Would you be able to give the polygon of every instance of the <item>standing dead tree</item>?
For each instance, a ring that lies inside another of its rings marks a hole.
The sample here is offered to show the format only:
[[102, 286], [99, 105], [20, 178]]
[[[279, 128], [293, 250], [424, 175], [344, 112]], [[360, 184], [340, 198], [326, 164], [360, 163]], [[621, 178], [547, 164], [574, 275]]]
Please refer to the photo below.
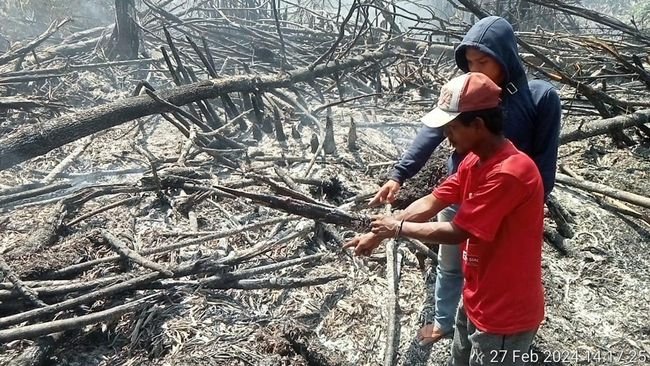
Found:
[[108, 51], [109, 59], [134, 59], [138, 57], [138, 52], [140, 43], [139, 36], [139, 28], [137, 22], [137, 14], [135, 4], [135, 0], [115, 0], [115, 25], [110, 40]]

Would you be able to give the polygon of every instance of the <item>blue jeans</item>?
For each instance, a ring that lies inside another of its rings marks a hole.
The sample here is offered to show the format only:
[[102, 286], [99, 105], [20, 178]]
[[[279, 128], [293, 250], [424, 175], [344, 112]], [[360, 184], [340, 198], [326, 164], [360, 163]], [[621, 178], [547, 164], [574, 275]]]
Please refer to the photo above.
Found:
[[[462, 273], [460, 245], [439, 245], [437, 273], [435, 285], [435, 325], [446, 333], [452, 332], [454, 326], [455, 318], [462, 290], [464, 278]], [[451, 222], [459, 207], [455, 205], [447, 208], [440, 212], [437, 218], [439, 222]]]

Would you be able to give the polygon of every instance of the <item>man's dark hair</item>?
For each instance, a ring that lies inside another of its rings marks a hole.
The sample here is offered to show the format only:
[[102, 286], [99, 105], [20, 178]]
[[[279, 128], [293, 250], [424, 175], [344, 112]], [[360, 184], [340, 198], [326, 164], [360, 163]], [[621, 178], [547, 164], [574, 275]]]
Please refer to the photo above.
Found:
[[501, 135], [503, 132], [503, 121], [504, 117], [503, 112], [501, 107], [494, 108], [488, 109], [461, 113], [457, 118], [464, 125], [469, 126], [475, 118], [480, 117], [484, 122], [487, 129], [492, 133], [496, 135]]

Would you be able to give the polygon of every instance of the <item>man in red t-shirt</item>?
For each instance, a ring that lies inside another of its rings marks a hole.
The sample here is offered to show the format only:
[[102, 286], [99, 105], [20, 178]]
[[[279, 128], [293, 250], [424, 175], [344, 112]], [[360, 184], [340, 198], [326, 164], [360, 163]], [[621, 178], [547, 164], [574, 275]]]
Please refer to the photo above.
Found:
[[[442, 88], [437, 108], [423, 117], [423, 123], [433, 127], [443, 127], [450, 142], [459, 153], [469, 153], [459, 167], [457, 172], [435, 189], [431, 195], [421, 198], [396, 216], [374, 216], [371, 232], [357, 237], [346, 243], [345, 247], [354, 247], [357, 254], [369, 254], [385, 238], [404, 236], [424, 241], [462, 246], [464, 283], [463, 300], [458, 310], [450, 365], [523, 365], [527, 359], [530, 345], [544, 316], [544, 298], [541, 280], [541, 253], [543, 229], [543, 207], [544, 193], [540, 174], [534, 162], [502, 135], [502, 115], [499, 97], [501, 89], [485, 75], [478, 73], [468, 73], [453, 79]], [[427, 222], [450, 204], [460, 204], [459, 210], [452, 222]], [[424, 337], [427, 331], [424, 327], [419, 337]]]

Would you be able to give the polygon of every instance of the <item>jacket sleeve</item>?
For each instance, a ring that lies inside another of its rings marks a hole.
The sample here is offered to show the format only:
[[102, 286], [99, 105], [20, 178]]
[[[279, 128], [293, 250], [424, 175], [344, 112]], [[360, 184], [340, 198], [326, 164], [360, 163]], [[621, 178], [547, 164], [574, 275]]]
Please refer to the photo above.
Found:
[[410, 178], [420, 171], [432, 154], [435, 149], [445, 138], [441, 128], [433, 128], [426, 126], [422, 126], [411, 144], [401, 157], [399, 162], [394, 166], [389, 178], [402, 184], [405, 180]]
[[531, 83], [531, 92], [535, 100], [537, 120], [535, 124], [532, 154], [532, 157], [538, 167], [543, 181], [545, 198], [547, 198], [554, 186], [556, 173], [559, 140], [562, 112], [560, 99], [556, 91], [549, 83], [541, 82], [536, 85]]

